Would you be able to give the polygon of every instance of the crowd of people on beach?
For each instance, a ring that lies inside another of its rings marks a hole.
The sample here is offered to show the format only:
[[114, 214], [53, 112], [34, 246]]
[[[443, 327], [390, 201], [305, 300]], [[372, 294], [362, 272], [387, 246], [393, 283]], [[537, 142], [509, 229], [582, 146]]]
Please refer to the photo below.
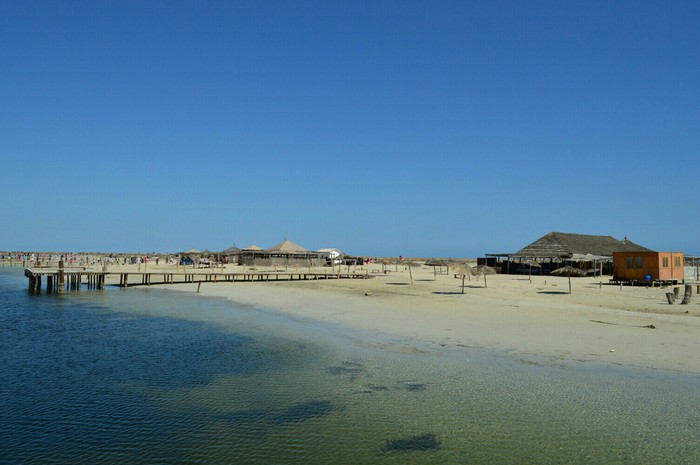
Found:
[[[43, 266], [57, 265], [60, 261], [66, 266], [90, 266], [106, 264], [111, 265], [144, 264], [148, 263], [152, 260], [148, 255], [140, 256], [128, 256], [120, 257], [115, 253], [111, 253], [107, 256], [96, 254], [62, 253], [64, 254], [40, 253], [10, 252], [0, 253], [0, 261], [3, 265], [6, 264], [29, 266], [39, 262]], [[153, 260], [157, 265], [160, 261], [160, 258], [156, 256]], [[167, 263], [171, 262], [171, 258], [167, 258]]]

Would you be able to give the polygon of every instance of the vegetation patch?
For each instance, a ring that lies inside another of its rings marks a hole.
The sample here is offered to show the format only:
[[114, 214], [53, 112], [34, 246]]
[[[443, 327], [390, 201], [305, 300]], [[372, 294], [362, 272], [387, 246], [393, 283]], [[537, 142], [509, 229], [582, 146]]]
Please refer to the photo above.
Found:
[[412, 436], [405, 438], [387, 440], [384, 446], [381, 450], [385, 452], [414, 451], [427, 451], [436, 450], [440, 447], [441, 443], [434, 434], [424, 434], [422, 435]]
[[311, 418], [321, 417], [329, 414], [334, 409], [333, 405], [330, 401], [323, 400], [319, 401], [312, 401], [297, 405], [290, 408], [271, 419], [274, 424], [285, 424], [302, 422]]

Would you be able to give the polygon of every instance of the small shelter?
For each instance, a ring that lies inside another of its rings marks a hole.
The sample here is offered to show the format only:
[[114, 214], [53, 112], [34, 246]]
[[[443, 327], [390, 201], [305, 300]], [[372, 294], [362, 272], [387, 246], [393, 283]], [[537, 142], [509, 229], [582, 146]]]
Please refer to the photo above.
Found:
[[614, 270], [613, 277], [614, 281], [647, 282], [653, 282], [655, 281], [676, 283], [685, 279], [684, 266], [684, 257], [682, 252], [613, 252], [613, 266]]

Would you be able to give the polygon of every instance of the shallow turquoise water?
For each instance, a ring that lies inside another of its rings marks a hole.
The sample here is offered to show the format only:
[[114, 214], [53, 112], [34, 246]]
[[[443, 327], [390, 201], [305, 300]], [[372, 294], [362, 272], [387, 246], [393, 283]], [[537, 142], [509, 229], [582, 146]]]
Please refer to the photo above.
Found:
[[0, 463], [280, 463], [288, 464], [369, 463], [459, 463], [482, 464], [517, 463], [700, 464], [700, 376], [573, 362], [555, 364], [534, 358], [519, 360], [506, 353], [490, 353], [474, 349], [427, 347], [409, 340], [387, 341], [373, 335], [281, 315], [273, 311], [235, 305], [230, 302], [150, 288], [112, 289], [52, 295], [29, 295], [20, 269], [1, 269], [0, 276]]

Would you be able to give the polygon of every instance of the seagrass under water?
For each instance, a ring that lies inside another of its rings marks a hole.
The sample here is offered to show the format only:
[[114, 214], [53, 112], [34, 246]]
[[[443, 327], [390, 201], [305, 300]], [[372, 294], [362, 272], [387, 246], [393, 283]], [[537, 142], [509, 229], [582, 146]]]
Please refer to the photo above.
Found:
[[288, 317], [272, 311], [235, 305], [231, 302], [149, 288], [72, 293], [63, 296], [30, 295], [20, 271], [0, 270], [0, 438], [2, 463], [280, 463], [288, 464], [371, 463], [459, 463], [482, 464], [509, 463], [700, 463], [700, 381], [698, 376], [570, 362], [555, 364], [533, 358], [521, 361], [505, 353], [489, 353], [475, 349], [434, 347], [408, 340], [394, 340]]

